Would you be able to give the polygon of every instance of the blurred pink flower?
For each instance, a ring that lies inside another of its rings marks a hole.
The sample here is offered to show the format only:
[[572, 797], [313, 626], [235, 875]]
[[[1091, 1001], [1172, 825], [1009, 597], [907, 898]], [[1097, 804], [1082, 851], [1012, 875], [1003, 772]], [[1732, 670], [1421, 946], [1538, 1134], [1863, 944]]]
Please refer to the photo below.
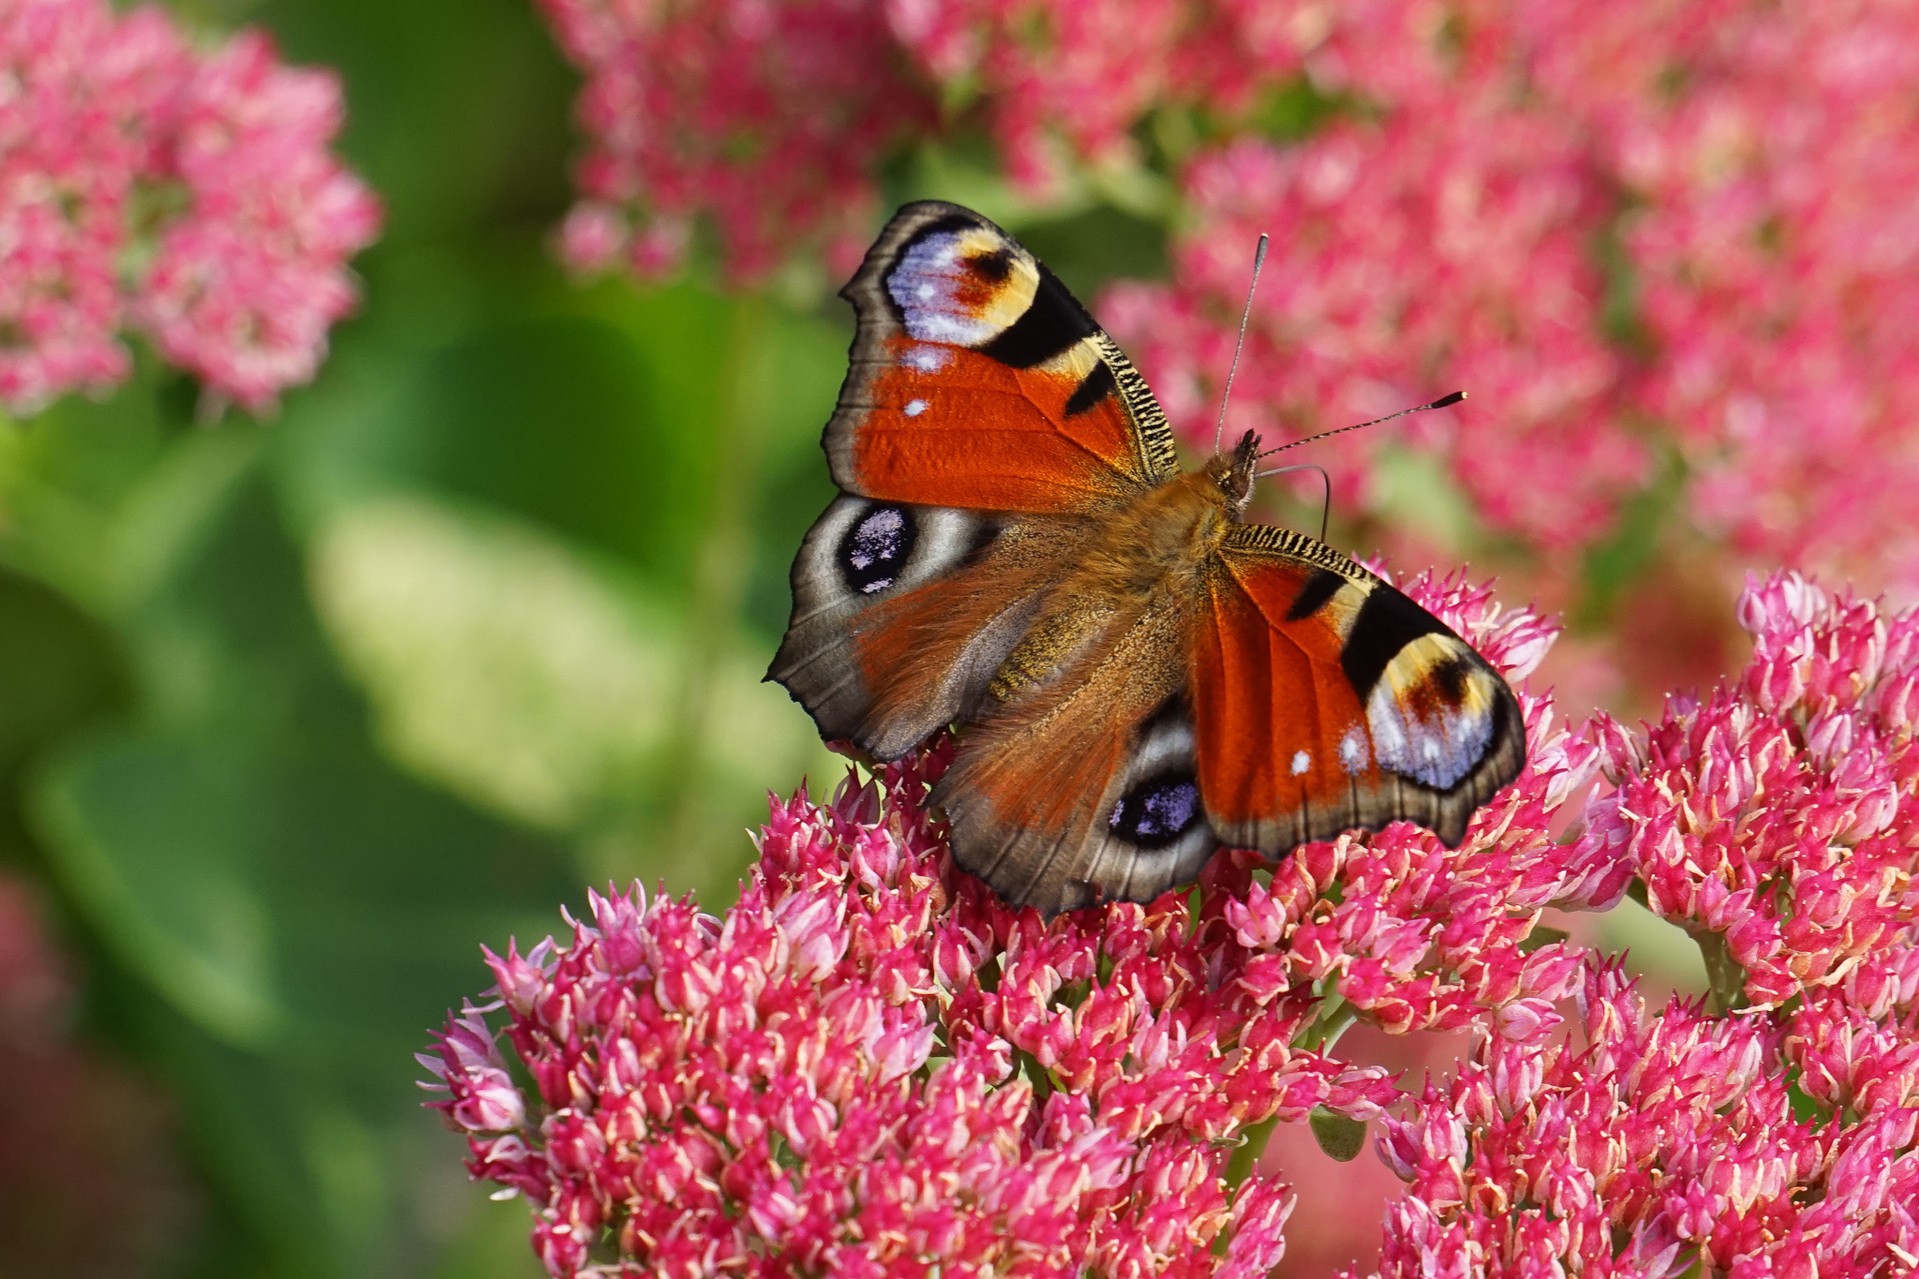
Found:
[[713, 3], [621, 3], [614, 0], [538, 0], [561, 46], [588, 79], [577, 107], [590, 147], [577, 172], [581, 199], [561, 233], [561, 252], [579, 270], [623, 264], [643, 275], [656, 275], [677, 265], [696, 217], [713, 221], [726, 271], [739, 282], [756, 282], [788, 259], [825, 248], [832, 271], [851, 272], [881, 213], [875, 187], [878, 165], [892, 150], [933, 123], [937, 109], [928, 87], [911, 76], [876, 0], [717, 0]]
[[[71, 964], [47, 926], [39, 896], [26, 881], [0, 872], [0, 1081], [0, 1238], [9, 1273], [138, 1276], [172, 1274], [183, 1245], [193, 1238], [200, 1204], [182, 1161], [171, 1105], [153, 1082], [126, 1069], [74, 1031], [76, 985]], [[111, 1204], [112, 1229], [100, 1228], [102, 1204]]]
[[1603, 101], [1611, 68], [1581, 82], [1633, 206], [1620, 225], [1643, 324], [1656, 352], [1633, 393], [1633, 408], [1675, 431], [1688, 464], [1698, 470], [1695, 516], [1761, 562], [1862, 571], [1875, 581], [1919, 584], [1919, 528], [1910, 518], [1909, 494], [1919, 479], [1919, 445], [1910, 426], [1919, 407], [1919, 198], [1918, 128], [1919, 29], [1906, 5], [1868, 0], [1813, 6], [1718, 3], [1678, 7], [1650, 23], [1635, 6], [1590, 6], [1579, 27], [1620, 45], [1644, 44], [1669, 51], [1641, 92], [1616, 104]]
[[1598, 855], [1623, 857], [1643, 882], [1650, 907], [1700, 937], [1711, 961], [1718, 946], [1738, 969], [1723, 973], [1721, 994], [1767, 1008], [1842, 982], [1875, 1015], [1914, 999], [1919, 944], [1919, 758], [1919, 611], [1896, 612], [1825, 589], [1793, 573], [1752, 583], [1738, 605], [1741, 623], [1754, 639], [1753, 659], [1734, 683], [1700, 699], [1669, 697], [1663, 717], [1642, 733], [1629, 732], [1603, 715], [1594, 722], [1612, 784], [1588, 805], [1585, 843]]
[[195, 52], [156, 7], [117, 15], [101, 0], [16, 0], [0, 9], [0, 405], [23, 414], [70, 390], [105, 391], [131, 370], [121, 330], [145, 331], [165, 358], [199, 376], [212, 392], [259, 412], [271, 407], [279, 390], [310, 379], [325, 351], [327, 329], [352, 308], [356, 296], [344, 263], [376, 235], [380, 214], [374, 196], [326, 151], [340, 124], [340, 90], [333, 73], [284, 68], [265, 36], [251, 31], [204, 55]]
[[1142, 158], [1132, 132], [1149, 112], [1173, 105], [1202, 106], [1218, 115], [1240, 115], [1256, 104], [1257, 93], [1297, 71], [1301, 46], [1310, 39], [1317, 20], [1301, 6], [1274, 5], [1253, 0], [1153, 0], [1119, 6], [1075, 0], [884, 0], [891, 28], [931, 80], [979, 107], [1010, 178], [1042, 195], [1071, 167], [1138, 163]]
[[[1475, 396], [1466, 409], [1414, 419], [1399, 434], [1438, 454], [1489, 527], [1555, 553], [1593, 546], [1616, 528], [1623, 502], [1676, 460], [1691, 479], [1685, 510], [1744, 555], [1919, 583], [1919, 526], [1905, 516], [1905, 496], [1919, 477], [1919, 438], [1907, 429], [1919, 383], [1919, 206], [1903, 194], [1919, 187], [1919, 102], [1907, 90], [1919, 68], [1919, 29], [1897, 3], [1791, 7], [1736, 1], [1621, 6], [1371, 0], [1330, 10], [1302, 57], [1309, 81], [1339, 112], [1296, 146], [1252, 138], [1203, 148], [1179, 175], [1185, 200], [1171, 284], [1115, 287], [1101, 313], [1137, 355], [1188, 437], [1206, 442], [1244, 291], [1248, 249], [1261, 230], [1275, 239], [1236, 393], [1235, 421], [1278, 440], [1388, 412], [1460, 386]], [[1344, 436], [1319, 454], [1364, 460], [1382, 440]], [[1367, 498], [1359, 466], [1348, 493]]]
[[1588, 249], [1606, 201], [1573, 131], [1561, 120], [1500, 110], [1464, 94], [1387, 115], [1377, 123], [1338, 123], [1291, 149], [1248, 140], [1200, 156], [1183, 175], [1190, 225], [1175, 241], [1174, 283], [1114, 285], [1100, 301], [1100, 314], [1147, 371], [1177, 427], [1196, 445], [1208, 447], [1246, 285], [1251, 246], [1263, 231], [1273, 236], [1228, 414], [1228, 432], [1254, 428], [1273, 444], [1394, 411], [1464, 386], [1474, 398], [1466, 407], [1418, 416], [1388, 432], [1348, 434], [1314, 446], [1312, 458], [1327, 459], [1346, 500], [1371, 501], [1363, 458], [1406, 438], [1438, 450], [1484, 522], [1553, 549], [1589, 544], [1609, 528], [1616, 504], [1649, 474], [1645, 449], [1608, 421], [1621, 363], [1600, 328], [1605, 281]]
[[[1388, 1119], [1381, 1153], [1409, 1184], [1406, 1196], [1389, 1207], [1378, 1275], [1392, 1279], [1679, 1275], [1697, 1267], [1724, 1275], [1873, 1276], [1908, 1272], [1919, 1254], [1919, 1082], [1911, 1023], [1882, 1028], [1849, 1011], [1811, 1004], [1790, 1016], [1747, 1013], [1715, 1018], [1679, 1000], [1652, 1012], [1615, 963], [1588, 970], [1581, 980], [1576, 1038], [1540, 1037], [1518, 1043], [1487, 1034], [1450, 1079], [1429, 1083], [1405, 1119]], [[1834, 1081], [1847, 1073], [1870, 1076], [1874, 1087], [1863, 1091]]]

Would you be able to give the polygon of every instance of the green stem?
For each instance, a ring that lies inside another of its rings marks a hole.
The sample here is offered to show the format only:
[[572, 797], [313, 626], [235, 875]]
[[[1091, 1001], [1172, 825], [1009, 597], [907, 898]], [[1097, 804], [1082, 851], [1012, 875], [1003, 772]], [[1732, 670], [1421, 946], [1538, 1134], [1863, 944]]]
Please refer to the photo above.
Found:
[[1358, 1010], [1335, 991], [1329, 990], [1324, 997], [1321, 1010], [1315, 1020], [1297, 1035], [1294, 1041], [1295, 1047], [1311, 1051], [1329, 1051], [1348, 1028], [1358, 1020]]
[[748, 569], [745, 510], [755, 484], [761, 452], [752, 371], [764, 344], [769, 305], [761, 295], [748, 293], [733, 300], [723, 354], [721, 399], [711, 438], [714, 454], [719, 458], [704, 538], [696, 554], [687, 630], [689, 638], [679, 690], [666, 735], [664, 808], [661, 846], [672, 857], [705, 860], [705, 853], [691, 850], [699, 815], [700, 780], [716, 677], [743, 598]]
[[1226, 1172], [1229, 1193], [1236, 1190], [1256, 1168], [1279, 1121], [1275, 1116], [1245, 1128], [1241, 1144], [1231, 1153]]
[[1716, 932], [1688, 929], [1695, 942], [1699, 946], [1709, 980], [1708, 1009], [1716, 1015], [1722, 1015], [1743, 1005], [1747, 974], [1743, 967], [1732, 955], [1724, 937]]

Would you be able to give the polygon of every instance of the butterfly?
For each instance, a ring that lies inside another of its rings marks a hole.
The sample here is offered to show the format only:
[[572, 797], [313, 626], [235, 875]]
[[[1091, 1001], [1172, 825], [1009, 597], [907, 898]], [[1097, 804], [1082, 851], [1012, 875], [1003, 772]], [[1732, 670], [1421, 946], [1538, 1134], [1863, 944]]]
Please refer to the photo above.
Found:
[[897, 760], [953, 724], [961, 728], [955, 756], [931, 796], [949, 817], [954, 859], [1010, 903], [1052, 914], [1105, 901], [1145, 901], [1194, 878], [1221, 845], [1280, 855], [1307, 841], [1411, 819], [1456, 847], [1474, 810], [1518, 774], [1526, 752], [1521, 710], [1506, 683], [1464, 640], [1399, 591], [1318, 539], [1246, 519], [1258, 446], [1252, 433], [1193, 471], [1180, 470], [1168, 421], [1139, 372], [1055, 275], [995, 223], [959, 205], [920, 201], [896, 213], [843, 293], [857, 312], [849, 371], [822, 441], [839, 495], [807, 533], [792, 569], [792, 618], [769, 672], [811, 715], [826, 740], [847, 739], [879, 761]]

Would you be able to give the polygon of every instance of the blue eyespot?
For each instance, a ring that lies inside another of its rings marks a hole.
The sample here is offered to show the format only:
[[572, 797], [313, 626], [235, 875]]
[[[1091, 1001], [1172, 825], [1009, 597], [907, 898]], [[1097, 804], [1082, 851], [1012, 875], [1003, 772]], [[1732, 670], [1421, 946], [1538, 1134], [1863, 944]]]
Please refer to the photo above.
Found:
[[848, 587], [861, 593], [869, 594], [889, 588], [898, 578], [911, 554], [915, 536], [914, 526], [906, 511], [896, 506], [877, 506], [867, 511], [851, 525], [841, 540], [837, 553], [842, 574]]
[[1192, 778], [1184, 775], [1162, 775], [1139, 783], [1122, 795], [1109, 817], [1109, 827], [1117, 837], [1140, 848], [1155, 849], [1171, 846], [1200, 821], [1199, 794]]

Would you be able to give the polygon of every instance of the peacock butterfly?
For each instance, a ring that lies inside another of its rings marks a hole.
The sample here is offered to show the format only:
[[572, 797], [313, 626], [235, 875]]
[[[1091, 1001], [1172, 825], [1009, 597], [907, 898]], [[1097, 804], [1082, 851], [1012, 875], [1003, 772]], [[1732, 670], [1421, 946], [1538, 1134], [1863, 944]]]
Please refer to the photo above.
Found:
[[1306, 841], [1412, 819], [1456, 846], [1473, 811], [1516, 775], [1526, 754], [1522, 717], [1510, 688], [1467, 643], [1407, 597], [1322, 541], [1279, 527], [1244, 521], [1255, 475], [1255, 436], [1183, 473], [1166, 418], [1136, 368], [1052, 273], [997, 225], [958, 205], [921, 201], [897, 212], [844, 292], [858, 316], [848, 375], [822, 441], [840, 494], [808, 532], [792, 569], [793, 616], [769, 673], [810, 713], [826, 739], [848, 739], [881, 761], [899, 758], [953, 723], [963, 728], [955, 758], [932, 796], [950, 818], [955, 859], [1009, 902], [1052, 914], [1106, 900], [1144, 901], [1194, 877], [1222, 843], [1279, 855]]

